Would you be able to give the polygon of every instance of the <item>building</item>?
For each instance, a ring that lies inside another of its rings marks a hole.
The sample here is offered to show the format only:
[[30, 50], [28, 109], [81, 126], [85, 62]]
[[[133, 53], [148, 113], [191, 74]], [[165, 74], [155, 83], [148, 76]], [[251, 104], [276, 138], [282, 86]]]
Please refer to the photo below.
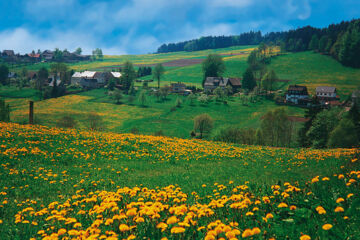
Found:
[[241, 82], [241, 78], [232, 78], [214, 77], [207, 77], [204, 84], [204, 91], [207, 92], [211, 92], [218, 87], [224, 88], [228, 86], [231, 86], [235, 92], [239, 90], [240, 89], [242, 85]]
[[50, 50], [45, 50], [44, 52], [43, 50], [42, 57], [43, 57], [45, 61], [50, 61], [52, 60], [54, 56], [54, 52]]
[[120, 78], [122, 74], [119, 72], [110, 72], [110, 77], [115, 78]]
[[[49, 86], [53, 87], [55, 82], [55, 74], [50, 74], [48, 77], [48, 86]], [[56, 79], [56, 86], [59, 86], [61, 83], [60, 74], [57, 74]]]
[[229, 78], [228, 85], [230, 85], [233, 89], [234, 92], [238, 92], [241, 89], [242, 85], [242, 78]]
[[76, 72], [72, 75], [71, 80], [71, 84], [75, 85], [79, 85], [86, 88], [93, 88], [103, 86], [105, 85], [110, 77], [111, 76], [121, 76], [121, 73], [113, 72], [111, 73], [103, 72], [89, 71], [85, 71], [83, 72]]
[[315, 93], [316, 91], [316, 96], [321, 104], [326, 104], [326, 103], [338, 100], [337, 92], [335, 87], [327, 86], [318, 86], [320, 87], [316, 87]]
[[309, 100], [309, 96], [308, 94], [307, 87], [305, 86], [294, 85], [290, 85], [286, 93], [286, 102], [291, 103], [302, 105], [306, 105], [308, 100]]
[[179, 83], [171, 83], [170, 90], [173, 93], [184, 93], [186, 90], [186, 85], [182, 83], [178, 82]]
[[211, 92], [218, 87], [220, 87], [225, 88], [228, 84], [229, 79], [228, 78], [216, 77], [207, 77], [204, 84], [204, 91], [207, 92]]

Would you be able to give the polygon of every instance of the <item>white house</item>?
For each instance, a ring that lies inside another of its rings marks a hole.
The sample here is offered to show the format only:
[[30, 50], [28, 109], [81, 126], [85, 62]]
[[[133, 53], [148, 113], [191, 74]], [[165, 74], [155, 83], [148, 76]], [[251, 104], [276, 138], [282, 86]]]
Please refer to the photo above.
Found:
[[[72, 75], [71, 80], [71, 84], [77, 85], [81, 85], [83, 87], [90, 87], [105, 85], [107, 81], [109, 76], [108, 73], [104, 72], [89, 71], [85, 71], [83, 72], [76, 72]], [[92, 84], [87, 84], [90, 83]]]
[[336, 89], [335, 87], [327, 86], [318, 86], [320, 87], [316, 87], [315, 93], [316, 91], [316, 97], [319, 99], [320, 103], [324, 104], [324, 103], [332, 101], [337, 100], [337, 94]]

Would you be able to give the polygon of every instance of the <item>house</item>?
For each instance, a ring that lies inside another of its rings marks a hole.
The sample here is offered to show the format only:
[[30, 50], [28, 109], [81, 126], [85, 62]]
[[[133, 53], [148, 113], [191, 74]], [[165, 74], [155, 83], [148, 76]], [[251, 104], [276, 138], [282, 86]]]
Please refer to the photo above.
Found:
[[242, 85], [242, 78], [229, 78], [228, 85], [230, 85], [233, 89], [234, 92], [238, 92]]
[[339, 100], [338, 99], [337, 93], [335, 87], [327, 86], [317, 86], [315, 92], [316, 92], [316, 96], [321, 104], [325, 104], [331, 101]]
[[12, 50], [3, 50], [2, 55], [4, 57], [14, 57], [15, 55], [14, 51]]
[[71, 84], [74, 85], [79, 85], [82, 78], [82, 74], [79, 72], [75, 72], [71, 77]]
[[242, 85], [241, 80], [243, 79], [239, 78], [232, 78], [214, 77], [207, 77], [204, 84], [204, 91], [207, 92], [211, 92], [218, 87], [224, 88], [228, 86], [230, 86], [233, 88], [234, 92], [236, 92], [240, 89]]
[[31, 71], [30, 70], [27, 74], [27, 78], [30, 80], [33, 80], [37, 78], [37, 72]]
[[220, 87], [225, 88], [228, 84], [229, 78], [215, 77], [207, 77], [204, 83], [204, 91], [207, 92], [211, 92], [218, 87]]
[[43, 50], [42, 57], [43, 57], [45, 61], [50, 61], [52, 60], [54, 56], [54, 52], [50, 50], [45, 50], [44, 52]]
[[[81, 73], [80, 72], [76, 72], [72, 75], [71, 80], [71, 84], [75, 85], [79, 85], [86, 88], [93, 88], [105, 85], [106, 84], [108, 79], [109, 79], [109, 74], [105, 72], [87, 71], [85, 71]], [[114, 75], [118, 76], [118, 73]]]
[[170, 90], [173, 93], [184, 93], [186, 90], [186, 85], [182, 83], [178, 82], [179, 83], [171, 83]]
[[303, 105], [304, 105], [308, 104], [306, 103], [309, 98], [308, 92], [306, 86], [292, 85], [290, 85], [286, 93], [286, 102], [291, 103]]
[[40, 62], [41, 58], [40, 54], [36, 54], [32, 53], [31, 54], [27, 54], [27, 57], [31, 60], [29, 61], [36, 62]]

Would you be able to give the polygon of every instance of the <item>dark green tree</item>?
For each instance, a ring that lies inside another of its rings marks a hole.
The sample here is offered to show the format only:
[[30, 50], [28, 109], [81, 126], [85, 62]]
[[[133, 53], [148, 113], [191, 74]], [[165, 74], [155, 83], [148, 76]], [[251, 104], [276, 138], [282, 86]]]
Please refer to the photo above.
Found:
[[204, 87], [204, 83], [207, 77], [221, 77], [222, 75], [225, 71], [225, 64], [221, 56], [217, 54], [211, 54], [207, 56], [207, 57], [202, 63], [202, 68], [204, 76], [202, 84]]
[[251, 69], [249, 68], [248, 67], [243, 75], [242, 84], [242, 88], [251, 91], [257, 86], [256, 81], [256, 80]]
[[122, 70], [122, 74], [120, 78], [120, 83], [122, 86], [125, 93], [128, 93], [131, 85], [136, 78], [136, 73], [132, 63], [130, 61], [126, 61], [123, 66]]
[[359, 142], [358, 137], [355, 130], [355, 126], [351, 119], [345, 118], [343, 118], [330, 134], [329, 136], [328, 147], [337, 148], [348, 148], [355, 147], [359, 145]]
[[49, 76], [48, 70], [46, 68], [42, 67], [38, 72], [35, 87], [36, 85], [36, 89], [42, 91], [43, 89], [43, 87], [45, 83], [48, 79], [48, 74]]
[[9, 72], [9, 68], [4, 64], [0, 65], [0, 83], [4, 85], [8, 84], [7, 83], [8, 76]]
[[319, 46], [319, 39], [317, 35], [318, 34], [314, 34], [312, 37], [308, 47], [309, 50], [313, 50], [314, 51], [318, 50]]

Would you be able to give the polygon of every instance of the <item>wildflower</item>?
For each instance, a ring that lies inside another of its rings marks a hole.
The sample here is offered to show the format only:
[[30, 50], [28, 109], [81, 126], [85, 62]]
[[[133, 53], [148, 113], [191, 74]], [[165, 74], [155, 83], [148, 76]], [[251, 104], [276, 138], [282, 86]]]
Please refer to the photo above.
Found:
[[266, 215], [267, 220], [268, 219], [273, 218], [273, 214], [269, 213]]
[[330, 224], [324, 224], [322, 227], [323, 230], [328, 230], [332, 228], [333, 226]]
[[336, 201], [336, 203], [340, 203], [345, 201], [344, 198], [338, 198]]
[[300, 240], [311, 240], [311, 237], [308, 235], [302, 235], [300, 238]]
[[320, 214], [326, 214], [326, 210], [321, 206], [318, 206], [316, 209], [317, 213], [318, 211], [318, 214], [322, 215]]
[[120, 224], [119, 229], [121, 232], [129, 231], [130, 229], [128, 225], [124, 224]]
[[166, 223], [169, 224], [174, 224], [178, 222], [179, 221], [176, 216], [172, 216], [169, 218], [168, 219]]
[[251, 229], [247, 229], [243, 231], [245, 232], [242, 233], [242, 237], [245, 238], [251, 236], [252, 236], [252, 230]]
[[339, 207], [336, 207], [334, 211], [337, 212], [344, 212], [344, 209], [342, 207], [338, 206]]
[[185, 228], [181, 227], [174, 227], [171, 229], [171, 233], [181, 233], [185, 232]]
[[285, 208], [289, 206], [287, 204], [282, 202], [282, 204], [281, 202], [278, 206], [278, 208]]

